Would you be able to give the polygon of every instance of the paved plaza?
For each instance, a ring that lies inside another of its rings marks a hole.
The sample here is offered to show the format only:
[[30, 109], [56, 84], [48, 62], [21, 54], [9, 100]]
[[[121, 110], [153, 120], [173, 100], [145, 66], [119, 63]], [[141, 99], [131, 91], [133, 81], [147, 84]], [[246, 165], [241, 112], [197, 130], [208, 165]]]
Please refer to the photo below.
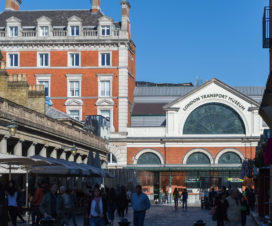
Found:
[[[178, 225], [181, 226], [193, 226], [196, 221], [201, 219], [206, 222], [206, 226], [216, 226], [216, 223], [211, 220], [211, 216], [207, 210], [201, 210], [201, 208], [189, 208], [187, 212], [182, 211], [182, 209], [179, 209], [175, 212], [174, 207], [170, 206], [161, 206], [153, 205], [149, 211], [147, 213], [145, 222], [145, 226], [174, 226]], [[247, 221], [247, 226], [256, 226], [256, 225], [250, 215]], [[129, 219], [132, 223], [132, 218], [133, 216], [131, 208], [128, 214]], [[117, 220], [114, 226], [118, 225]], [[133, 224], [130, 225], [133, 226]]]

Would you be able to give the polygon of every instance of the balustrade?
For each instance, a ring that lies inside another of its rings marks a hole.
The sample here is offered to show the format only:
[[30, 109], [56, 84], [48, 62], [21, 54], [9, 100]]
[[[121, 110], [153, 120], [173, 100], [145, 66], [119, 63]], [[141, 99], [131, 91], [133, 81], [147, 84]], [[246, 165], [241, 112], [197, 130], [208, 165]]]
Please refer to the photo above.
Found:
[[22, 37], [36, 37], [36, 31], [22, 31]]

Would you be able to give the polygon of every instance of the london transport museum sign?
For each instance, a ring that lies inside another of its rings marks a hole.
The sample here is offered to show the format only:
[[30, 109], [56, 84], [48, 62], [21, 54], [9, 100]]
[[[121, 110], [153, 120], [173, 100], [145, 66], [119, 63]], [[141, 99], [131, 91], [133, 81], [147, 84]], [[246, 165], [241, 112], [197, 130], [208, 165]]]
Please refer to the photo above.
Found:
[[216, 98], [226, 100], [230, 102], [235, 104], [236, 105], [244, 111], [245, 109], [245, 108], [239, 101], [234, 98], [227, 95], [219, 94], [205, 94], [207, 95], [202, 95], [198, 97], [197, 97], [189, 102], [183, 109], [183, 111], [189, 110], [188, 109], [189, 107], [198, 102], [202, 100], [213, 98]]

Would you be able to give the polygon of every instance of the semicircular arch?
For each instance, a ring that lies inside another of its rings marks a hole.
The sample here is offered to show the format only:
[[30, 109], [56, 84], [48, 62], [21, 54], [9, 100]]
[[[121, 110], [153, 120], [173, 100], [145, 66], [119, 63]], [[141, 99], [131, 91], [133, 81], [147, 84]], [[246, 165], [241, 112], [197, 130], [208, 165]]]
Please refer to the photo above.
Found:
[[165, 160], [164, 162], [164, 158], [160, 152], [154, 149], [144, 149], [142, 150], [141, 150], [138, 152], [137, 153], [133, 158], [133, 164], [137, 164], [140, 157], [144, 154], [151, 153], [156, 155], [160, 160], [161, 164], [164, 164]]
[[204, 154], [209, 158], [210, 162], [210, 164], [214, 164], [214, 160], [212, 154], [208, 151], [204, 149], [193, 149], [189, 151], [188, 151], [184, 157], [182, 163], [182, 164], [187, 165], [188, 165], [187, 162], [190, 156], [196, 153], [200, 153]]
[[245, 160], [245, 157], [242, 152], [236, 149], [232, 148], [229, 148], [221, 150], [216, 156], [215, 159], [215, 164], [219, 164], [219, 161], [222, 156], [227, 153], [234, 153], [240, 157], [241, 161]]

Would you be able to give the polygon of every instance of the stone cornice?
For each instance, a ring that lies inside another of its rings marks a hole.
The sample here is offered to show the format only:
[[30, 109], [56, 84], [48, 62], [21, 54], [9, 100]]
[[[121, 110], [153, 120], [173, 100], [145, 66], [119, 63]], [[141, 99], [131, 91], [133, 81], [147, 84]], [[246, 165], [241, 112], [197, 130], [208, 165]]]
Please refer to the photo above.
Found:
[[0, 98], [0, 118], [5, 121], [8, 121], [12, 119], [18, 124], [19, 128], [26, 128], [29, 130], [35, 131], [53, 139], [59, 140], [63, 140], [77, 144], [86, 148], [87, 149], [95, 149], [101, 152], [106, 153], [106, 142], [101, 138], [91, 134], [87, 133], [84, 131], [62, 123], [55, 119], [49, 117], [45, 115], [24, 107], [13, 102], [7, 100], [3, 98]]

